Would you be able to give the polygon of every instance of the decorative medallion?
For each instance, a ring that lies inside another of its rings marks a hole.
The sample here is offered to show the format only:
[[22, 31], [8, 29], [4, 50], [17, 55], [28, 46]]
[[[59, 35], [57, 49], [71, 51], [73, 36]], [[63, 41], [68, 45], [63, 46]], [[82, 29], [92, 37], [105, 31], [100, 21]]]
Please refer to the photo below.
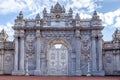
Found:
[[56, 18], [59, 19], [60, 18], [60, 14], [56, 14]]

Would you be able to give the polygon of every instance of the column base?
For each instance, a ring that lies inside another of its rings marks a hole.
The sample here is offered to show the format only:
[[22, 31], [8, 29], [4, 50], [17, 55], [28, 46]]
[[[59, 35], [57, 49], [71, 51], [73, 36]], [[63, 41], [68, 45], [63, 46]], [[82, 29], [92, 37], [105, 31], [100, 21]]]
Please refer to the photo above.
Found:
[[76, 76], [81, 76], [82, 75], [81, 70], [76, 70]]
[[14, 70], [16, 71], [12, 71], [12, 75], [25, 75], [25, 71], [19, 70]]
[[91, 72], [87, 72], [86, 76], [91, 76]]
[[41, 75], [41, 71], [39, 70], [35, 70], [34, 73], [34, 75]]
[[103, 71], [95, 71], [97, 72], [92, 72], [92, 75], [95, 76], [105, 76], [105, 72]]
[[0, 74], [3, 74], [3, 71], [0, 71]]

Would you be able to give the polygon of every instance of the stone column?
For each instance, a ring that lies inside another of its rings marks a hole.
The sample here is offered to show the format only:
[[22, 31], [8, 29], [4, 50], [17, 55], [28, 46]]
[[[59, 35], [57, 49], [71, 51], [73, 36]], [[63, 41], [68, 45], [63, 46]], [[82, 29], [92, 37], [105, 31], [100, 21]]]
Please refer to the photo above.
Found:
[[99, 64], [98, 68], [99, 66], [98, 70], [99, 74], [98, 75], [104, 76], [105, 74], [103, 70], [103, 65], [102, 60], [103, 62], [102, 57], [102, 35], [100, 35], [102, 34], [98, 35], [98, 41], [97, 48], [98, 46], [97, 51], [99, 57], [98, 58], [98, 66]]
[[18, 69], [18, 50], [19, 46], [18, 45], [18, 37], [17, 36], [13, 36], [15, 37], [15, 47], [14, 60], [14, 70], [12, 71], [12, 75], [17, 75]]
[[120, 71], [120, 60], [119, 55], [119, 51], [116, 51], [116, 59], [117, 71]]
[[120, 51], [118, 54], [118, 71], [120, 71]]
[[99, 61], [98, 59], [99, 63], [99, 71], [102, 71], [102, 37], [100, 37], [102, 36], [98, 37], [98, 45], [97, 43], [98, 47], [98, 49]]
[[40, 31], [38, 29], [36, 32], [36, 71], [35, 69], [34, 75], [40, 75], [41, 74], [40, 65], [40, 53], [41, 49], [40, 38]]
[[114, 68], [113, 66], [113, 71], [116, 71], [117, 69], [116, 57], [116, 53], [117, 52], [113, 51], [113, 62]]
[[[3, 72], [4, 66], [4, 59], [3, 61], [4, 57], [4, 48], [2, 48], [0, 56], [0, 62], [1, 60], [0, 67], [0, 74], [1, 74], [5, 73]], [[2, 46], [3, 44], [4, 44], [3, 42]], [[4, 47], [5, 46], [3, 46], [3, 47]]]
[[91, 52], [92, 58], [92, 71], [95, 72], [97, 71], [96, 58], [96, 41], [95, 36], [92, 36], [92, 49], [91, 47], [92, 51], [92, 54]]
[[24, 47], [25, 49], [24, 44], [24, 36], [23, 34], [20, 38], [21, 43], [19, 44], [21, 44], [20, 49], [20, 53], [21, 51], [20, 56], [20, 75], [24, 75], [25, 73], [24, 58], [25, 52]]
[[75, 50], [76, 48], [76, 75], [79, 76], [81, 75], [80, 60], [81, 54], [81, 48], [80, 35], [80, 31], [78, 30], [76, 30], [76, 39], [75, 44], [76, 42], [75, 46], [76, 44]]

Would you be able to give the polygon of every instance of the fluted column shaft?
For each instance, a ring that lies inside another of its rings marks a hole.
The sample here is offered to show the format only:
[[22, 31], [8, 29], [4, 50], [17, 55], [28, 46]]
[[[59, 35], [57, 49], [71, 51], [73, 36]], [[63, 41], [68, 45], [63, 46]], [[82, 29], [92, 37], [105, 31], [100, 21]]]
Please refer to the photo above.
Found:
[[99, 71], [102, 71], [102, 66], [103, 68], [102, 61], [102, 36], [99, 36], [98, 39], [98, 45], [97, 43], [98, 47], [97, 51], [98, 49], [99, 61], [98, 59], [99, 67]]
[[96, 58], [96, 41], [95, 36], [92, 36], [92, 71], [97, 71]]
[[[3, 73], [4, 69], [4, 59], [3, 61], [4, 57], [4, 49], [2, 49], [1, 52], [0, 56], [1, 60], [1, 64], [0, 62], [1, 66], [0, 64], [1, 71], [0, 69], [0, 74], [3, 74], [4, 72]], [[4, 47], [4, 46], [3, 45], [3, 47]]]
[[37, 51], [36, 58], [36, 70], [40, 70], [40, 36], [39, 35], [35, 36], [37, 37], [37, 48], [36, 53]]
[[24, 71], [24, 57], [25, 53], [24, 46], [24, 36], [22, 36], [20, 37], [21, 41], [21, 46], [20, 51], [21, 49], [20, 53], [21, 51], [20, 58], [20, 70], [23, 71]]
[[40, 53], [41, 49], [40, 38], [40, 31], [38, 29], [36, 32], [36, 68], [34, 72], [34, 75], [40, 75], [41, 74], [40, 65]]
[[18, 71], [18, 47], [19, 49], [18, 44], [18, 37], [15, 37], [15, 47], [14, 60], [14, 71]]
[[80, 59], [81, 49], [80, 51], [81, 48], [79, 39], [77, 37], [76, 42], [76, 60], [77, 58], [76, 62], [77, 64], [76, 65], [76, 69], [78, 69], [79, 71], [80, 67]]
[[76, 42], [75, 40], [76, 45], [75, 49], [76, 53], [76, 75], [81, 75], [81, 71], [80, 62], [81, 52], [81, 48], [80, 35], [80, 31], [78, 30], [76, 30]]

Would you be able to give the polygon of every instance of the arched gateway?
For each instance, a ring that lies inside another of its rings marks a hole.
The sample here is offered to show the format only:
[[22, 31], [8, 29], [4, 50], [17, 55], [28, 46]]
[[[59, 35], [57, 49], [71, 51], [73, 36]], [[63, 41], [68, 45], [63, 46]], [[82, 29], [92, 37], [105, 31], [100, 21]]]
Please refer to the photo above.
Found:
[[71, 8], [69, 10], [67, 14], [66, 11], [64, 7], [63, 7], [58, 3], [53, 7], [52, 5], [50, 12], [49, 14], [45, 8], [43, 11], [43, 18], [40, 18], [39, 14], [37, 14], [35, 19], [25, 19], [21, 11], [18, 17], [17, 15], [17, 19], [15, 19], [15, 24], [13, 28], [15, 32], [14, 36], [15, 38], [14, 42], [15, 42], [14, 66], [14, 68], [12, 72], [13, 75], [28, 75], [26, 74], [33, 75], [65, 75], [70, 76], [74, 75], [78, 76], [91, 74], [89, 75], [104, 75], [103, 67], [102, 62], [102, 35], [101, 31], [103, 27], [101, 23], [101, 19], [99, 19], [99, 17], [95, 11], [91, 19], [80, 19], [79, 15], [77, 13], [74, 19], [73, 16], [73, 12]]
[[68, 50], [68, 46], [64, 41], [60, 40], [55, 40], [49, 44], [47, 52], [47, 75], [68, 75], [68, 54], [69, 56], [68, 52], [69, 48]]

